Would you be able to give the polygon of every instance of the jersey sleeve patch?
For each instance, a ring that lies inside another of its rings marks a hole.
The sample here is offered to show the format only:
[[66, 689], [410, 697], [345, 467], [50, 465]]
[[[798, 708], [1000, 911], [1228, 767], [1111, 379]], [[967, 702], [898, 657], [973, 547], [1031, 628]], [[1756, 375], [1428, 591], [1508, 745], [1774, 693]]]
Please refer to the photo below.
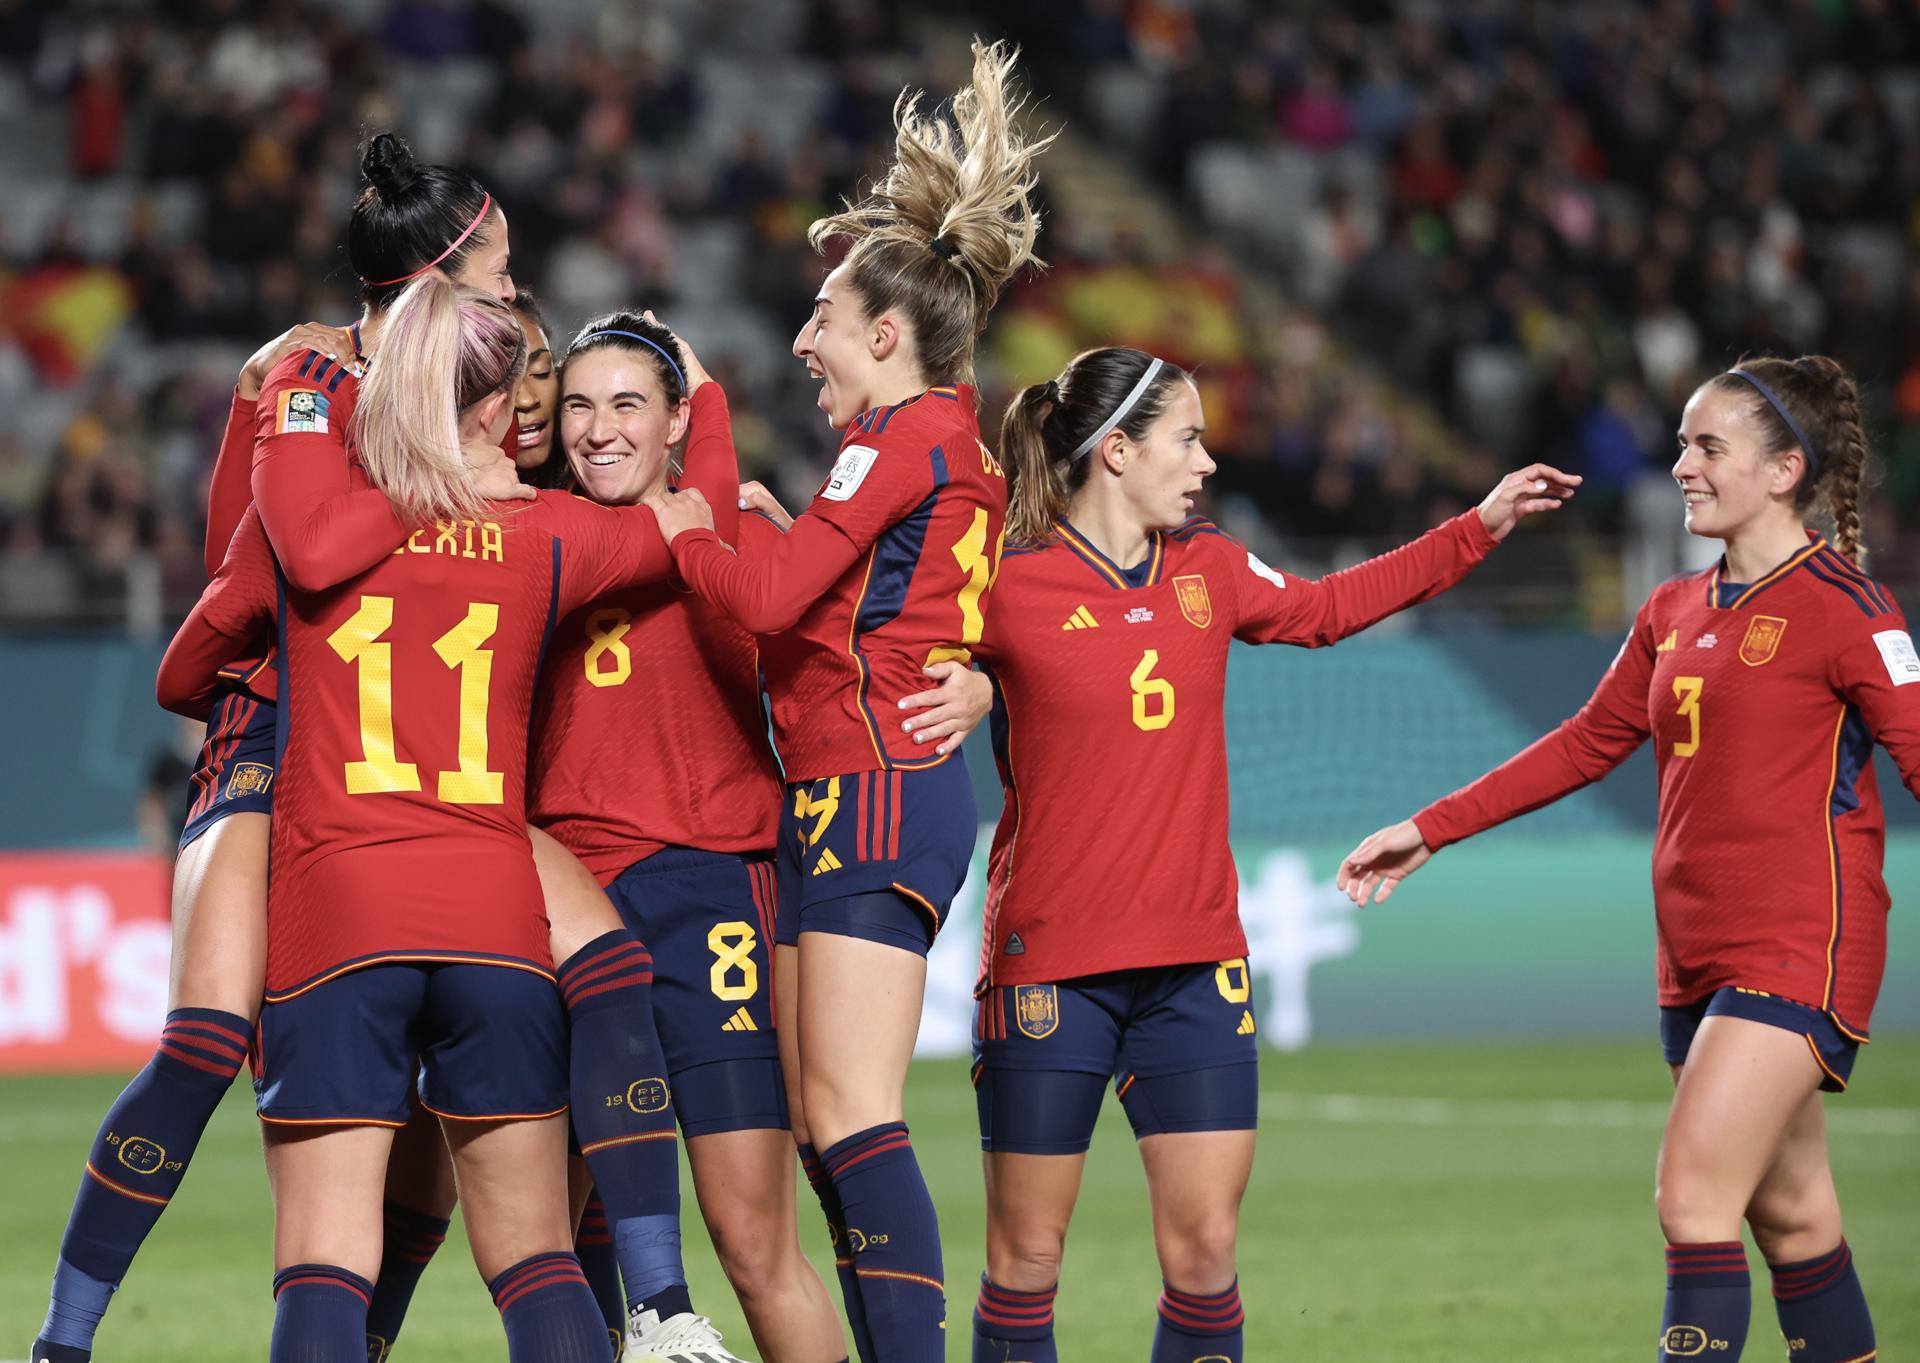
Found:
[[875, 448], [861, 445], [851, 445], [841, 451], [825, 486], [819, 495], [829, 501], [848, 501], [862, 484], [877, 461], [880, 452]]
[[1270, 583], [1277, 588], [1285, 589], [1287, 585], [1283, 574], [1267, 565], [1252, 551], [1247, 552], [1247, 566], [1252, 573]]
[[1876, 632], [1872, 637], [1879, 650], [1893, 685], [1898, 686], [1920, 682], [1920, 657], [1909, 634], [1901, 629]]
[[298, 433], [329, 433], [329, 396], [315, 388], [284, 389], [278, 396], [275, 429], [277, 434]]

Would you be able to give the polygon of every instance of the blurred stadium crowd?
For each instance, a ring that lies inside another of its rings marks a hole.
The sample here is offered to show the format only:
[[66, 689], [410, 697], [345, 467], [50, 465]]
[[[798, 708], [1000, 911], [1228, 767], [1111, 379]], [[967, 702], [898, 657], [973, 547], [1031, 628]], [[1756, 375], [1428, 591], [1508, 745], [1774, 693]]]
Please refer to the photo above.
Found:
[[1419, 529], [1478, 497], [1503, 463], [1542, 458], [1588, 475], [1577, 524], [1558, 527], [1523, 571], [1581, 611], [1595, 598], [1574, 588], [1636, 526], [1636, 484], [1667, 525], [1678, 519], [1664, 473], [1677, 408], [1698, 378], [1749, 351], [1831, 352], [1867, 381], [1885, 479], [1866, 523], [1876, 571], [1901, 586], [1920, 572], [1920, 10], [1902, 0], [1608, 0], [1280, 5], [1244, 0], [981, 0], [952, 12], [954, 43], [935, 43], [886, 0], [268, 0], [153, 0], [60, 5], [0, 0], [0, 468], [0, 623], [167, 622], [198, 590], [205, 483], [234, 372], [252, 348], [301, 319], [344, 320], [357, 306], [338, 246], [364, 131], [399, 129], [422, 158], [468, 165], [507, 207], [517, 281], [537, 291], [563, 339], [588, 313], [639, 300], [685, 331], [736, 395], [743, 469], [803, 501], [831, 446], [804, 373], [785, 353], [822, 269], [803, 239], [808, 221], [883, 160], [899, 85], [940, 85], [932, 66], [971, 29], [1023, 40], [1041, 117], [1075, 133], [1042, 163], [1053, 271], [1020, 286], [996, 313], [983, 366], [989, 426], [1008, 387], [1046, 376], [1087, 343], [1139, 343], [1202, 373], [1223, 514], [1246, 537], [1309, 563]]

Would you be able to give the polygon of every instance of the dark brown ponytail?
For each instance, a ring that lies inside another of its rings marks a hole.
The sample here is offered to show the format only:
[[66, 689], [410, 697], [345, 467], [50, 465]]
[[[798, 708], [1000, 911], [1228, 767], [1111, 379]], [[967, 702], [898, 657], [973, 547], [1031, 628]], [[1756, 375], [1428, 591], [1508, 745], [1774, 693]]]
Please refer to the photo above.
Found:
[[[1093, 452], [1077, 453], [1079, 447], [1117, 413], [1156, 359], [1143, 351], [1122, 347], [1109, 347], [1080, 353], [1056, 379], [1026, 387], [1010, 403], [1003, 418], [1000, 450], [1010, 484], [1006, 538], [1010, 544], [1037, 544], [1053, 536], [1055, 523], [1065, 516], [1071, 495], [1086, 483], [1093, 463]], [[1186, 370], [1165, 361], [1114, 429], [1139, 442], [1164, 411], [1177, 384], [1190, 381]]]
[[[1860, 504], [1868, 451], [1857, 383], [1841, 364], [1828, 356], [1813, 355], [1791, 360], [1780, 357], [1744, 358], [1734, 369], [1752, 374], [1784, 405], [1814, 449], [1805, 452], [1809, 471], [1795, 488], [1794, 507], [1804, 513], [1818, 501], [1835, 524], [1835, 549], [1858, 564], [1862, 559]], [[1708, 380], [1704, 387], [1742, 395], [1751, 402], [1750, 415], [1763, 433], [1765, 454], [1775, 456], [1800, 447], [1800, 439], [1765, 395], [1735, 371]]]

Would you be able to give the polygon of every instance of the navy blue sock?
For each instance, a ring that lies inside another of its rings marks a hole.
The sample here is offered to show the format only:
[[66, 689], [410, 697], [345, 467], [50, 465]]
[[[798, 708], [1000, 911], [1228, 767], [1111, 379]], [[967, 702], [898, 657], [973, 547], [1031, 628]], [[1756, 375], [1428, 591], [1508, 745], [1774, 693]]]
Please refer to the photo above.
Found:
[[806, 1179], [816, 1195], [828, 1226], [836, 1273], [842, 1294], [845, 1311], [855, 1342], [857, 1354], [863, 1363], [879, 1363], [867, 1330], [860, 1300], [860, 1287], [845, 1235], [845, 1216], [832, 1180], [828, 1177], [814, 1145], [801, 1143], [797, 1148]]
[[915, 1157], [905, 1123], [893, 1122], [872, 1127], [841, 1140], [822, 1153], [821, 1161], [836, 1190], [844, 1216], [845, 1236], [859, 1283], [861, 1311], [870, 1341], [883, 1363], [941, 1363], [944, 1358], [945, 1306], [942, 1258], [936, 1212]]
[[373, 1287], [363, 1278], [335, 1265], [298, 1264], [275, 1273], [273, 1281], [276, 1310], [270, 1349], [270, 1363], [366, 1363], [366, 1314]]
[[1847, 1242], [1843, 1239], [1833, 1251], [1807, 1260], [1770, 1266], [1777, 1315], [1789, 1349], [1789, 1363], [1860, 1363], [1875, 1356], [1876, 1348], [1875, 1332]]
[[1667, 1282], [1658, 1363], [1707, 1355], [1721, 1363], [1732, 1363], [1741, 1357], [1748, 1329], [1750, 1310], [1750, 1280], [1743, 1243], [1737, 1240], [1666, 1246]]
[[1024, 1363], [1059, 1363], [1054, 1338], [1054, 1304], [1058, 1284], [1040, 1291], [1019, 1291], [995, 1285], [984, 1273], [973, 1319], [973, 1363], [1009, 1363], [1017, 1359]]
[[501, 1316], [507, 1337], [510, 1363], [607, 1363], [609, 1355], [606, 1328], [578, 1260], [570, 1251], [534, 1255], [507, 1269], [487, 1284]]
[[686, 1278], [680, 1252], [678, 1134], [652, 1008], [653, 960], [632, 932], [622, 929], [596, 938], [559, 967], [558, 977], [571, 1020], [570, 1081], [574, 1130], [605, 1208], [627, 1300], [633, 1308], [685, 1295]]
[[389, 1200], [383, 1206], [383, 1251], [380, 1271], [369, 1306], [366, 1326], [368, 1363], [382, 1363], [399, 1332], [415, 1288], [428, 1263], [444, 1241], [451, 1219], [432, 1216]]
[[155, 1055], [115, 1101], [97, 1132], [63, 1238], [40, 1343], [89, 1352], [100, 1320], [140, 1246], [178, 1188], [200, 1136], [245, 1059], [250, 1043], [250, 1023], [243, 1017], [212, 1009], [175, 1009], [168, 1014]]
[[616, 1353], [623, 1347], [626, 1312], [617, 1260], [603, 1202], [595, 1189], [585, 1204], [576, 1236], [575, 1253], [600, 1309]]
[[1150, 1357], [1151, 1363], [1187, 1363], [1199, 1359], [1218, 1359], [1228, 1363], [1242, 1363], [1244, 1356], [1243, 1332], [1244, 1314], [1235, 1279], [1234, 1284], [1219, 1294], [1197, 1294], [1184, 1292], [1165, 1284], [1158, 1305], [1158, 1319]]

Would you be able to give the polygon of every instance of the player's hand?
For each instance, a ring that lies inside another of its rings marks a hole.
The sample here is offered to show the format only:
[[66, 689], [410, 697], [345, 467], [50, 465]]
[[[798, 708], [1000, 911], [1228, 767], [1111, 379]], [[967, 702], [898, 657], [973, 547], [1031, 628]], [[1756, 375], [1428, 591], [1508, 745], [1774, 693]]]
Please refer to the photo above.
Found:
[[257, 399], [265, 379], [274, 366], [290, 352], [308, 348], [338, 362], [345, 355], [348, 369], [358, 376], [353, 337], [350, 329], [309, 322], [297, 325], [262, 346], [244, 364], [238, 379], [239, 396], [248, 400]]
[[940, 683], [937, 687], [907, 696], [899, 701], [899, 709], [925, 711], [903, 721], [902, 727], [918, 744], [939, 742], [933, 751], [943, 756], [957, 748], [985, 717], [992, 707], [993, 688], [989, 678], [956, 660], [943, 660], [922, 670]]
[[740, 484], [738, 505], [740, 510], [760, 512], [770, 518], [783, 532], [791, 530], [794, 519], [764, 485], [756, 480]]
[[519, 477], [517, 467], [512, 459], [504, 456], [498, 459], [472, 469], [473, 482], [478, 495], [488, 501], [531, 501], [537, 497], [537, 489], [522, 482]]
[[1363, 841], [1341, 862], [1335, 883], [1357, 906], [1365, 906], [1368, 902], [1385, 903], [1399, 882], [1430, 860], [1433, 854], [1427, 847], [1418, 828], [1412, 820], [1405, 820], [1375, 832]]
[[645, 500], [645, 504], [653, 510], [663, 539], [670, 547], [679, 534], [689, 530], [711, 529], [714, 523], [711, 508], [704, 496], [698, 489], [691, 488], [676, 492], [668, 489]]
[[[704, 367], [684, 337], [674, 332], [683, 363], [686, 382], [685, 396], [691, 397], [694, 391], [712, 380], [712, 376]], [[650, 309], [642, 313], [647, 321], [664, 326]]]
[[1508, 475], [1492, 490], [1477, 508], [1485, 528], [1497, 540], [1503, 540], [1522, 517], [1535, 513], [1557, 509], [1565, 499], [1570, 498], [1583, 480], [1580, 476], [1566, 474], [1546, 464], [1536, 463]]

